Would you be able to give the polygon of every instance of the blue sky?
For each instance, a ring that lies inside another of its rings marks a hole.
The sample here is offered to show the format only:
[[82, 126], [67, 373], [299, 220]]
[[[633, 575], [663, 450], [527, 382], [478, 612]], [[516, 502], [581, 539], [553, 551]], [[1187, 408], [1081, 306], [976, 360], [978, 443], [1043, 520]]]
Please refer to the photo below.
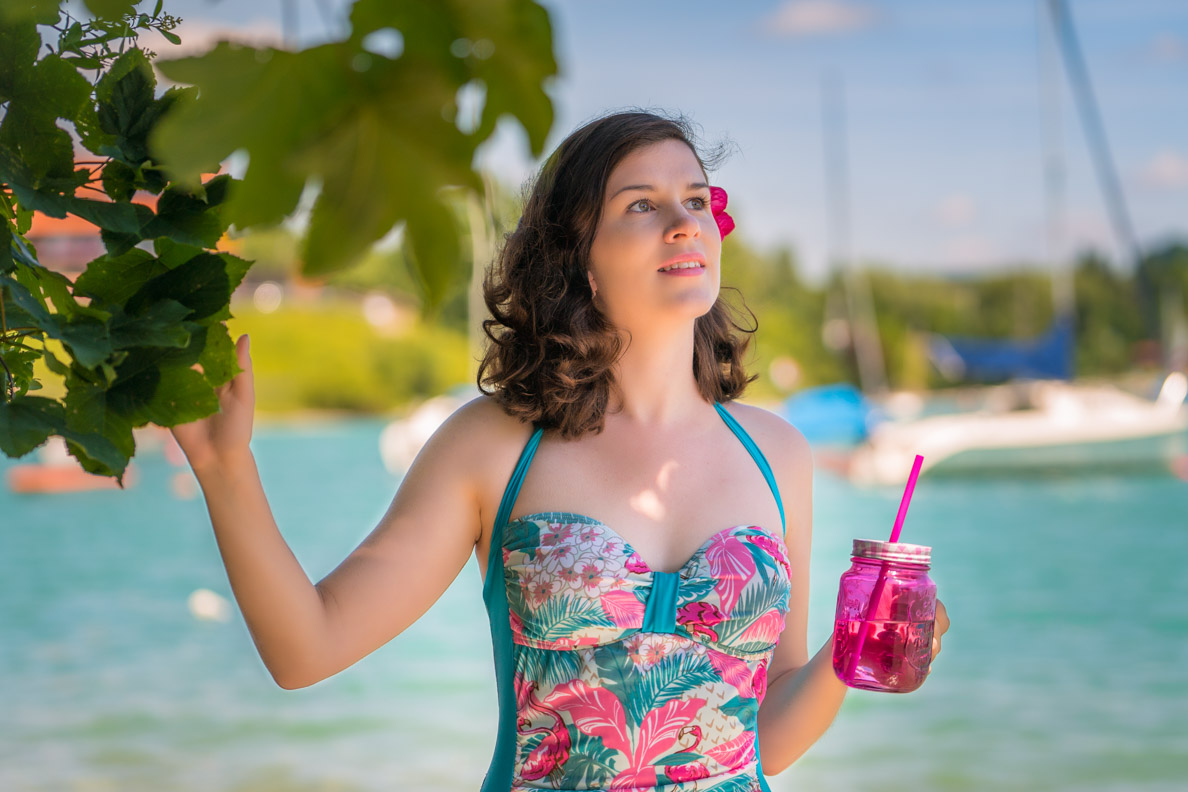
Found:
[[[558, 116], [549, 147], [582, 122], [609, 109], [638, 106], [680, 110], [699, 124], [708, 140], [727, 136], [738, 148], [713, 179], [728, 190], [741, 234], [761, 247], [792, 246], [805, 276], [818, 282], [830, 266], [820, 87], [824, 73], [837, 74], [844, 83], [848, 123], [851, 247], [856, 257], [911, 271], [968, 273], [1014, 265], [1043, 266], [1047, 256], [1040, 57], [1037, 0], [760, 0], [656, 2], [610, 0], [545, 0], [553, 22], [561, 75], [552, 89]], [[1181, 0], [1069, 0], [1140, 244], [1149, 247], [1173, 239], [1188, 239], [1188, 3]], [[1063, 229], [1056, 252], [1065, 257], [1092, 245], [1121, 261], [1063, 71], [1057, 71], [1060, 126], [1065, 175]], [[228, 29], [245, 38], [275, 41], [282, 33], [281, 0], [166, 0], [167, 9], [185, 20], [178, 32], [186, 42], [204, 42]], [[342, 35], [348, 0], [298, 0], [294, 39], [305, 45]], [[514, 186], [534, 168], [519, 128], [507, 123], [483, 152], [484, 162]]]

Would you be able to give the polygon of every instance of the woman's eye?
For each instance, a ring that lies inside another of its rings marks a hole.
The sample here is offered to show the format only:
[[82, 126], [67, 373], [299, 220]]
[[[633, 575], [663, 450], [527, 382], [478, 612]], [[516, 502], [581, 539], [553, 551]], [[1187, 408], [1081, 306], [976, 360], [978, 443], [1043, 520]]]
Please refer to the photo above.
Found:
[[637, 207], [644, 207], [645, 211], [650, 205], [649, 199], [641, 199], [633, 203], [628, 208], [633, 211], [640, 211]]
[[708, 206], [710, 202], [708, 198], [696, 197], [690, 200], [694, 201], [697, 205], [697, 209], [704, 209]]

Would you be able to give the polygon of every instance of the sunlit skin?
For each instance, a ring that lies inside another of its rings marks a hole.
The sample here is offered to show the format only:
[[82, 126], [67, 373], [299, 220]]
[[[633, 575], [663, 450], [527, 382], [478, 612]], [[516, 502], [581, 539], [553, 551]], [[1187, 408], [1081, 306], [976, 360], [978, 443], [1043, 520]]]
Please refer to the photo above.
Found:
[[[675, 571], [715, 532], [733, 525], [780, 526], [779, 509], [753, 460], [697, 389], [692, 373], [694, 322], [711, 307], [719, 291], [721, 238], [710, 209], [707, 181], [690, 149], [676, 140], [636, 149], [612, 170], [589, 261], [589, 280], [597, 306], [630, 341], [614, 370], [616, 393], [601, 432], [568, 442], [546, 432], [511, 515], [570, 510], [600, 519], [630, 543], [652, 570]], [[473, 556], [483, 576], [500, 499], [532, 428], [505, 414], [491, 398], [480, 397], [459, 408], [433, 435], [404, 477], [388, 509], [371, 533], [326, 578], [313, 585], [278, 530], [249, 445], [254, 415], [254, 379], [246, 335], [235, 348], [242, 371], [218, 391], [219, 413], [172, 429], [200, 483], [231, 587], [264, 664], [282, 688], [309, 686], [353, 664], [407, 629], [440, 597]], [[808, 574], [812, 527], [812, 452], [802, 434], [777, 415], [734, 401], [725, 407], [743, 425], [771, 464], [787, 515], [786, 544], [793, 577], [785, 628], [772, 660], [758, 728], [765, 773], [780, 773], [816, 741], [832, 721], [847, 690], [832, 671], [831, 638], [811, 657], [807, 646]], [[691, 275], [664, 275], [656, 271], [678, 255], [704, 255], [705, 270]], [[948, 625], [946, 610], [938, 603], [933, 656]]]

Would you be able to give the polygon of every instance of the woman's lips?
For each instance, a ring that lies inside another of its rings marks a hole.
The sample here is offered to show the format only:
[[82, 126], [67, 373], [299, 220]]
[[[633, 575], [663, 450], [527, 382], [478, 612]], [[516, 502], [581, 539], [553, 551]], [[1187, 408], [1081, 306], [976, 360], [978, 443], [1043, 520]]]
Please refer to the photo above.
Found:
[[658, 274], [669, 276], [682, 276], [689, 277], [701, 275], [706, 271], [703, 265], [698, 267], [684, 268], [674, 268], [674, 269], [658, 271]]

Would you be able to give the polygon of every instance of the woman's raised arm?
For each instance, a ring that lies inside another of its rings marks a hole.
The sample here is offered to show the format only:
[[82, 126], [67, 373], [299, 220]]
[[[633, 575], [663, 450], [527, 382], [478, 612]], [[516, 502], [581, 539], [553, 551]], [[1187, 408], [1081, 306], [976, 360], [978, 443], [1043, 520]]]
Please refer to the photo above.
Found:
[[484, 435], [507, 430], [506, 422], [491, 426], [492, 405], [472, 403], [458, 411], [436, 433], [415, 460], [379, 525], [338, 567], [314, 586], [278, 531], [249, 446], [254, 406], [254, 386], [246, 335], [237, 340], [237, 353], [242, 372], [218, 390], [220, 413], [172, 429], [201, 485], [231, 587], [262, 659], [277, 683], [284, 688], [306, 687], [342, 670], [403, 631], [430, 607], [462, 570], [481, 535], [478, 481], [484, 473]]

